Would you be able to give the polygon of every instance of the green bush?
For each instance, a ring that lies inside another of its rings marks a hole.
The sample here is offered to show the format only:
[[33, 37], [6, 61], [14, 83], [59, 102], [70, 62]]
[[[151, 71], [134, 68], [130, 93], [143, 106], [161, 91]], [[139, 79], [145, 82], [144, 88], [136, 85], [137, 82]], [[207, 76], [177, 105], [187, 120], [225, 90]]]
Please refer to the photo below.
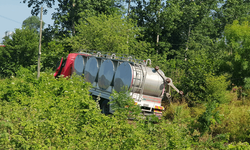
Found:
[[229, 133], [231, 142], [235, 141], [237, 142], [241, 141], [242, 142], [249, 142], [250, 138], [250, 124], [250, 120], [249, 105], [237, 104], [237, 102], [233, 102], [230, 104], [224, 104], [217, 108], [220, 112], [220, 117], [221, 123], [212, 125], [211, 126], [212, 133], [215, 135], [218, 134], [222, 134]]
[[222, 75], [220, 76], [215, 76], [211, 75], [206, 78], [206, 97], [207, 101], [212, 100], [218, 102], [220, 104], [227, 103], [231, 100], [227, 97], [226, 96], [228, 92], [227, 89], [229, 85], [229, 81], [226, 81], [226, 77]]
[[243, 142], [245, 143], [240, 142], [238, 143], [232, 143], [228, 145], [228, 149], [239, 150], [241, 150], [250, 149], [250, 146], [248, 142]]
[[194, 104], [198, 104], [214, 100], [221, 104], [230, 102], [230, 98], [226, 96], [228, 93], [227, 89], [229, 85], [229, 81], [226, 81], [226, 77], [222, 75], [218, 76], [216, 76], [211, 73], [199, 72], [198, 74], [199, 69], [195, 69], [195, 72], [190, 72], [190, 74], [182, 78], [182, 82], [185, 88], [184, 89], [184, 93], [187, 93], [187, 97], [188, 97], [187, 101], [189, 105], [194, 106]]
[[193, 59], [192, 60], [190, 59], [187, 60], [185, 66], [185, 74], [182, 76], [181, 81], [182, 88], [184, 93], [187, 94], [188, 100], [187, 98], [187, 102], [189, 103], [189, 106], [193, 106], [197, 104], [199, 104], [205, 101], [206, 101], [207, 96], [206, 93], [206, 80], [209, 75], [211, 75], [211, 62], [207, 59], [205, 59], [204, 53], [203, 55], [199, 55]]
[[197, 120], [197, 127], [199, 131], [201, 134], [202, 137], [203, 135], [203, 134], [209, 131], [211, 131], [211, 127], [210, 127], [211, 125], [216, 123], [220, 123], [219, 111], [214, 110], [218, 107], [218, 105], [215, 100], [211, 102], [207, 103], [205, 112], [199, 116], [199, 118]]
[[42, 65], [41, 71], [47, 71], [49, 69], [53, 69], [55, 70], [56, 65], [58, 61], [60, 61], [63, 56], [65, 60], [65, 58], [69, 54], [64, 51], [64, 48], [61, 43], [54, 41], [50, 41], [50, 42], [43, 45], [43, 49], [41, 57], [41, 61]]
[[114, 116], [121, 119], [134, 119], [136, 120], [142, 118], [141, 112], [141, 108], [137, 105], [135, 105], [135, 102], [132, 98], [129, 93], [131, 92], [126, 92], [122, 91], [118, 93], [115, 90], [111, 95], [110, 100], [111, 98], [111, 102], [110, 102], [112, 110], [114, 111]]
[[[216, 148], [220, 149], [232, 147], [238, 147], [243, 146], [239, 143], [233, 143], [227, 147], [228, 139], [228, 134], [230, 139], [241, 140], [246, 141], [248, 137], [249, 121], [249, 114], [242, 115], [244, 111], [248, 110], [247, 107], [241, 108], [242, 114], [239, 119], [235, 119], [235, 111], [227, 111], [223, 108], [222, 113], [229, 118], [221, 118], [223, 124], [218, 124], [214, 122], [216, 115], [214, 107], [207, 107], [207, 110], [198, 118], [192, 115], [192, 109], [188, 108], [185, 104], [172, 106], [169, 110], [164, 113], [165, 117], [173, 115], [172, 120], [167, 120], [163, 119], [157, 122], [152, 122], [152, 116], [145, 119], [140, 114], [140, 108], [134, 104], [133, 99], [126, 93], [113, 93], [113, 104], [115, 111], [114, 115], [108, 116], [103, 115], [97, 104], [90, 96], [88, 91], [90, 87], [89, 83], [85, 82], [79, 77], [55, 79], [52, 74], [45, 73], [41, 72], [41, 77], [37, 79], [36, 74], [29, 70], [23, 68], [15, 74], [18, 76], [0, 80], [0, 147], [4, 149], [169, 149]], [[190, 126], [190, 121], [197, 119], [200, 126]], [[128, 116], [134, 118], [134, 121], [127, 120]], [[196, 130], [203, 126], [205, 130]], [[204, 132], [207, 131], [206, 125], [210, 128], [209, 132]], [[205, 136], [199, 136], [203, 131]], [[192, 132], [192, 128], [198, 133]]]
[[27, 28], [25, 29], [16, 29], [14, 33], [10, 37], [6, 37], [3, 42], [3, 44], [7, 47], [1, 48], [0, 55], [0, 76], [3, 77], [8, 77], [15, 74], [19, 69], [22, 65], [24, 67], [28, 67], [31, 65], [37, 64], [37, 57], [39, 41], [39, 37], [37, 33]]
[[123, 95], [118, 96], [117, 102], [124, 105], [131, 105], [127, 108], [122, 107], [112, 116], [107, 116], [103, 115], [90, 96], [88, 91], [90, 87], [89, 83], [83, 82], [79, 77], [54, 79], [53, 74], [42, 73], [40, 78], [36, 80], [36, 74], [23, 68], [17, 73], [17, 77], [12, 77], [7, 79], [1, 80], [0, 91], [0, 147], [4, 149], [95, 149], [169, 149], [176, 148], [178, 149], [190, 147], [190, 138], [186, 129], [170, 122], [163, 121], [156, 124], [150, 122], [146, 119], [138, 119], [131, 122], [126, 119], [126, 115], [131, 115], [131, 110], [139, 110], [138, 107], [132, 107], [134, 104], [133, 100], [125, 97], [121, 98]]
[[170, 106], [166, 107], [166, 109], [163, 114], [163, 118], [169, 120], [173, 121], [175, 123], [181, 124], [180, 125], [189, 123], [192, 120], [191, 115], [191, 110], [188, 106], [187, 103], [181, 103], [183, 104], [176, 103], [172, 103]]
[[69, 80], [60, 77], [58, 80], [54, 79], [52, 74], [41, 73], [41, 77], [37, 80], [36, 75], [26, 69], [21, 69], [17, 74], [17, 78], [14, 77], [7, 79], [1, 81], [0, 90], [0, 103], [1, 107], [0, 118], [0, 134], [1, 132], [0, 144], [2, 148], [17, 148], [26, 149], [73, 148], [74, 142], [82, 136], [76, 133], [80, 131], [81, 126], [86, 120], [85, 114], [86, 115], [91, 111], [95, 111], [95, 105], [88, 93], [89, 85], [88, 83], [79, 83], [77, 78]]
[[164, 120], [158, 124], [145, 124], [145, 130], [142, 126], [141, 128], [145, 131], [145, 145], [147, 142], [149, 146], [150, 143], [152, 149], [191, 149], [192, 139], [187, 128], [184, 127], [179, 125], [179, 123], [174, 123]]

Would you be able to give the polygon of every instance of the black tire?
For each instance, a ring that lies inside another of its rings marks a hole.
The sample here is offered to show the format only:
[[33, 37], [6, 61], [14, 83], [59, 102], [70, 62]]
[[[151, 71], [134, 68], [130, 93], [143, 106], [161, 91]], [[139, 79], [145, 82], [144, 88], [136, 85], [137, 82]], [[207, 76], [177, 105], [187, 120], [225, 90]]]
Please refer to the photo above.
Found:
[[109, 107], [110, 107], [108, 103], [109, 101], [108, 100], [104, 100], [101, 105], [101, 109], [102, 111], [101, 112], [106, 115], [110, 114], [109, 111]]

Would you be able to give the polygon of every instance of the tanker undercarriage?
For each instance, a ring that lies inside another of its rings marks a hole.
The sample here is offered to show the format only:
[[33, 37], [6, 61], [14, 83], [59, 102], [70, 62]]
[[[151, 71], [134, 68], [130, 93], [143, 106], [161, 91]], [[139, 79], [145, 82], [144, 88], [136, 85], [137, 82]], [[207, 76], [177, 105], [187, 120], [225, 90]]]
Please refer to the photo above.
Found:
[[86, 81], [91, 83], [94, 87], [88, 91], [95, 97], [100, 97], [100, 107], [103, 113], [108, 114], [113, 112], [111, 108], [108, 103], [111, 94], [113, 90], [119, 92], [123, 90], [130, 90], [130, 95], [134, 100], [136, 105], [140, 105], [143, 115], [150, 115], [154, 114], [158, 117], [162, 117], [162, 112], [165, 108], [161, 104], [164, 92], [169, 99], [170, 95], [170, 86], [175, 89], [179, 94], [184, 94], [176, 88], [173, 84], [171, 79], [165, 76], [163, 72], [158, 67], [152, 68], [148, 67], [148, 62], [151, 66], [151, 60], [143, 61], [132, 59], [132, 57], [130, 56], [126, 58], [118, 58], [115, 54], [109, 55], [106, 54], [104, 55], [99, 52], [91, 54], [81, 52], [77, 53], [72, 53], [68, 55], [67, 60], [63, 62], [63, 57], [60, 64], [54, 76], [56, 77], [59, 75], [70, 76], [74, 71], [77, 75], [84, 76]]

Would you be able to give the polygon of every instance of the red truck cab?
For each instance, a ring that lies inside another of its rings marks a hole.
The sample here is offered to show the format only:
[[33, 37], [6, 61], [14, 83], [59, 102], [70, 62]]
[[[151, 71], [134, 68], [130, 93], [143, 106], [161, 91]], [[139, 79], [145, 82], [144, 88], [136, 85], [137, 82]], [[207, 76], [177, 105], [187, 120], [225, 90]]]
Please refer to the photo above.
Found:
[[62, 56], [60, 63], [59, 61], [56, 67], [56, 72], [54, 73], [54, 77], [56, 77], [56, 79], [59, 75], [63, 75], [63, 77], [67, 77], [71, 75], [73, 73], [74, 69], [74, 63], [75, 59], [78, 55], [91, 56], [90, 54], [84, 53], [72, 53], [68, 54], [68, 55], [66, 59], [62, 59], [64, 58]]
[[77, 55], [79, 55], [79, 53], [70, 53], [67, 57], [66, 59], [62, 59], [64, 58], [62, 57], [60, 62], [57, 68], [56, 67], [56, 72], [54, 73], [54, 77], [58, 77], [60, 75], [64, 75], [62, 76], [67, 77], [71, 75], [73, 71], [73, 69], [74, 61]]

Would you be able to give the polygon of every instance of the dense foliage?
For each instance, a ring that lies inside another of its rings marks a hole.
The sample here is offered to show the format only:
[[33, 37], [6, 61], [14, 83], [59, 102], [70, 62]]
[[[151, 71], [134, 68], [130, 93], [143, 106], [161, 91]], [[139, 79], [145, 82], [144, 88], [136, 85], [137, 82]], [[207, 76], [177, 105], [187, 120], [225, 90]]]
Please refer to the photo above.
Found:
[[[94, 50], [106, 52], [110, 52], [124, 54], [128, 54], [135, 55], [139, 57], [144, 57], [147, 53], [147, 49], [149, 49], [149, 43], [141, 41], [137, 41], [137, 39], [143, 36], [140, 33], [140, 29], [135, 27], [136, 25], [134, 21], [129, 19], [123, 18], [121, 19], [122, 15], [110, 15], [100, 14], [100, 15], [87, 18], [86, 21], [81, 22], [80, 24], [76, 26], [77, 35], [66, 40], [69, 44], [74, 50]], [[135, 38], [136, 34], [137, 38]]]
[[0, 60], [1, 58], [0, 67], [0, 75], [3, 77], [7, 77], [13, 75], [19, 70], [20, 66], [27, 67], [31, 65], [35, 65], [36, 63], [36, 59], [35, 57], [37, 53], [38, 45], [38, 36], [36, 32], [33, 31], [35, 30], [31, 30], [27, 29], [16, 29], [14, 33], [10, 36], [12, 37], [5, 38], [4, 45], [5, 43], [6, 47], [2, 48], [0, 52]]
[[[22, 67], [16, 74], [18, 76], [1, 80], [0, 91], [0, 103], [1, 107], [0, 116], [0, 144], [3, 149], [62, 149], [66, 148], [71, 149], [165, 149], [182, 149], [203, 148], [208, 147], [212, 148], [249, 147], [248, 143], [228, 144], [229, 139], [233, 139], [245, 141], [248, 137], [244, 134], [235, 134], [238, 129], [233, 130], [232, 126], [236, 126], [241, 124], [241, 128], [247, 128], [247, 122], [249, 115], [246, 116], [228, 127], [223, 124], [219, 124], [219, 121], [230, 123], [231, 118], [221, 118], [217, 115], [218, 122], [211, 116], [216, 116], [218, 112], [212, 103], [208, 105], [206, 111], [198, 114], [197, 117], [190, 117], [194, 112], [183, 105], [172, 105], [166, 113], [173, 114], [172, 121], [166, 118], [162, 120], [153, 119], [153, 116], [144, 119], [140, 114], [140, 108], [134, 105], [133, 99], [126, 93], [114, 93], [112, 96], [112, 107], [116, 112], [111, 116], [106, 116], [102, 114], [96, 102], [90, 97], [89, 92], [90, 84], [86, 82], [81, 82], [80, 77], [54, 79], [52, 74], [42, 73], [40, 78], [36, 80], [36, 74]], [[220, 109], [224, 115], [234, 115], [223, 105]], [[210, 134], [216, 134], [215, 139], [210, 139]], [[133, 121], [126, 120], [129, 116]], [[205, 140], [203, 135], [207, 136]], [[172, 112], [168, 111], [173, 108]], [[229, 137], [227, 133], [231, 133]]]
[[[45, 148], [54, 149], [68, 148], [73, 149], [99, 148], [104, 149], [125, 149], [145, 147], [146, 148], [168, 148], [189, 147], [189, 138], [185, 136], [184, 130], [176, 125], [165, 124], [160, 125], [146, 124], [142, 122], [133, 124], [129, 124], [126, 118], [119, 116], [124, 115], [120, 113], [118, 117], [108, 117], [101, 114], [96, 104], [88, 94], [89, 84], [79, 82], [79, 78], [68, 79], [60, 78], [56, 81], [51, 74], [42, 74], [38, 81], [36, 75], [26, 69], [22, 69], [17, 73], [17, 77], [13, 77], [1, 81], [1, 87], [0, 100], [1, 108], [0, 127], [1, 133], [0, 144], [2, 148], [41, 149]], [[163, 130], [167, 134], [159, 136]], [[171, 133], [175, 130], [175, 134]]]

